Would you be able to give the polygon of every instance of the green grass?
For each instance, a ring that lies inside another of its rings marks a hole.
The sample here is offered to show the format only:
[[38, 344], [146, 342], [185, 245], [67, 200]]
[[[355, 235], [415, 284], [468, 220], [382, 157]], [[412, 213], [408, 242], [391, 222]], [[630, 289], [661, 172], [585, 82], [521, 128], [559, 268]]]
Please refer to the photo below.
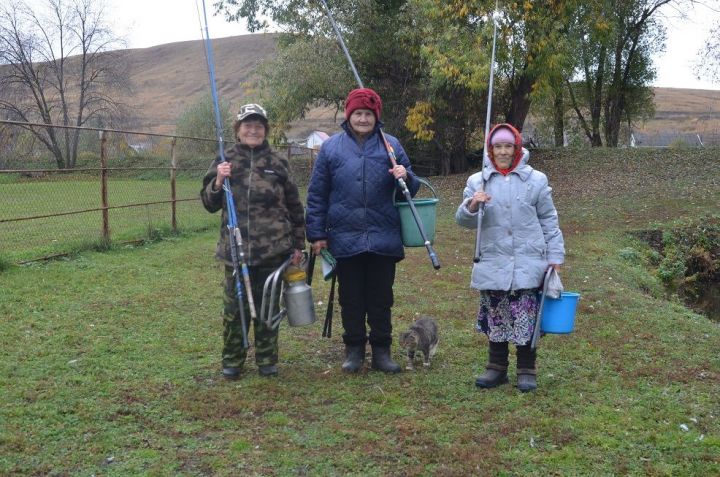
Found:
[[[50, 174], [43, 178], [29, 180], [0, 170], [0, 244], [0, 271], [3, 261], [12, 263], [59, 255], [71, 255], [105, 246], [102, 234], [103, 219], [101, 211], [91, 211], [58, 216], [51, 215], [95, 209], [102, 207], [99, 179], [96, 172], [79, 171], [68, 174]], [[130, 205], [171, 200], [169, 172], [167, 168], [167, 158], [160, 156], [133, 155], [126, 157], [112, 157], [108, 189], [110, 243], [157, 239], [173, 235], [170, 203], [155, 204], [126, 207]], [[183, 233], [217, 228], [217, 219], [205, 211], [199, 199], [201, 179], [213, 157], [180, 157], [176, 185], [176, 213], [177, 231]], [[300, 187], [306, 186], [309, 173], [309, 157], [293, 157], [293, 167]], [[80, 162], [77, 167], [97, 167], [97, 158], [93, 156]], [[43, 218], [25, 220], [16, 220], [38, 216]]]
[[[102, 211], [93, 211], [70, 215], [0, 223], [0, 241], [3, 245], [2, 253], [5, 260], [14, 261], [26, 260], [59, 253], [73, 253], [97, 247], [102, 238]], [[3, 206], [0, 210], [0, 220], [39, 216], [101, 208], [100, 185], [96, 177], [75, 180], [58, 180], [19, 182], [2, 185], [0, 196]], [[118, 242], [140, 239], [151, 239], [171, 234], [171, 203], [109, 209], [110, 240]], [[170, 179], [139, 180], [135, 179], [110, 178], [108, 185], [110, 207], [170, 200]], [[195, 231], [215, 227], [217, 219], [205, 211], [199, 200], [200, 180], [196, 179], [177, 179], [176, 198], [193, 200], [178, 202], [176, 212], [178, 229], [185, 231]]]
[[[675, 216], [712, 213], [720, 199], [715, 176], [702, 172], [719, 166], [700, 156], [680, 163], [673, 156], [639, 157], [656, 165], [642, 169], [632, 181], [612, 179], [623, 164], [618, 156], [581, 158], [549, 152], [533, 161], [551, 177], [569, 254], [561, 275], [566, 288], [582, 293], [574, 334], [544, 336], [539, 347], [539, 390], [523, 395], [510, 385], [480, 392], [473, 383], [486, 358], [486, 339], [473, 331], [478, 296], [468, 288], [475, 233], [455, 226], [453, 217], [466, 177], [432, 178], [440, 193], [435, 246], [443, 268], [434, 272], [424, 248], [410, 249], [398, 268], [393, 312], [396, 335], [420, 313], [436, 316], [441, 328], [440, 348], [430, 368], [389, 376], [367, 370], [353, 377], [341, 374], [342, 346], [337, 303], [332, 340], [321, 338], [322, 322], [296, 329], [281, 324], [280, 378], [258, 378], [252, 357], [239, 382], [225, 382], [218, 376], [221, 335], [221, 270], [212, 258], [217, 230], [201, 232], [139, 246], [118, 246], [105, 253], [85, 252], [70, 260], [8, 267], [0, 275], [0, 475], [219, 475], [295, 475], [420, 476], [489, 475], [636, 476], [719, 475], [720, 469], [719, 325], [692, 312], [667, 295], [645, 258], [651, 251], [627, 232], [669, 225]], [[329, 285], [316, 276], [313, 287], [319, 317], [324, 317]], [[679, 177], [668, 190], [665, 171], [672, 166]]]

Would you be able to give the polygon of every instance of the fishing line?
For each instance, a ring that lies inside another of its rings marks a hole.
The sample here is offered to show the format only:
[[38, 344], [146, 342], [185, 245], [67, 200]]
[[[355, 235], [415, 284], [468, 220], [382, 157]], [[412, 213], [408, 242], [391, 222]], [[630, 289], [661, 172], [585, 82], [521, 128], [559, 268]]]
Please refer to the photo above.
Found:
[[[480, 171], [481, 175], [479, 192], [484, 192], [484, 180], [482, 176], [483, 171], [486, 165], [490, 164], [488, 149], [488, 137], [490, 130], [490, 124], [492, 105], [495, 59], [497, 30], [497, 22], [498, 0], [496, 0], [495, 9], [492, 14], [493, 26], [493, 37], [488, 95], [486, 114], [485, 130], [484, 134], [483, 161]], [[474, 263], [480, 263], [481, 245], [481, 238], [482, 220], [484, 209], [484, 201], [479, 204], [477, 220], [476, 234], [475, 253], [473, 259]]]
[[[419, 232], [422, 238], [432, 264], [435, 269], [440, 269], [440, 265], [439, 260], [425, 232], [423, 225], [406, 184], [402, 178], [398, 178], [397, 183], [403, 194], [408, 204], [410, 210]], [[349, 52], [346, 46], [341, 33], [325, 0], [321, 0], [326, 12], [327, 16], [330, 21], [337, 38], [343, 50], [360, 89], [364, 87], [361, 79], [356, 69]], [[390, 161], [393, 167], [397, 166], [397, 161], [394, 149], [387, 139], [382, 128], [379, 128], [379, 133], [387, 152]]]
[[[227, 222], [228, 238], [231, 244], [230, 248], [235, 288], [240, 316], [243, 348], [248, 348], [249, 344], [247, 335], [248, 327], [243, 304], [243, 294], [247, 297], [251, 318], [257, 318], [249, 275], [249, 271], [244, 257], [242, 236], [238, 226], [235, 203], [230, 184], [229, 178], [225, 177], [223, 183], [228, 218]], [[211, 89], [220, 162], [227, 162], [224, 150], [223, 129], [215, 80], [213, 52], [209, 33], [205, 1], [202, 0], [204, 25], [204, 39], [209, 78]], [[245, 293], [243, 293], [243, 284], [244, 283]]]

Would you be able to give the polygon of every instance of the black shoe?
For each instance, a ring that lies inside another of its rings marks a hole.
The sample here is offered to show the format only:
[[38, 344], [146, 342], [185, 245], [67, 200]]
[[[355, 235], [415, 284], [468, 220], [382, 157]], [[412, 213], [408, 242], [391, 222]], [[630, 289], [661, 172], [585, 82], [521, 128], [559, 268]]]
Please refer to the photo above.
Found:
[[365, 345], [358, 345], [356, 346], [346, 345], [346, 358], [342, 365], [342, 370], [347, 373], [354, 373], [358, 372], [361, 368], [364, 362], [365, 356]]
[[401, 372], [401, 368], [397, 363], [392, 360], [390, 353], [390, 347], [372, 346], [372, 361], [371, 365], [372, 369], [379, 370], [388, 373], [397, 373]]
[[508, 382], [507, 372], [498, 370], [497, 369], [487, 368], [485, 372], [480, 376], [476, 379], [475, 383], [477, 387], [484, 388], [493, 388]]
[[537, 387], [536, 374], [517, 374], [517, 386], [519, 391], [523, 392], [527, 392], [534, 391]]
[[239, 367], [223, 367], [222, 370], [222, 374], [225, 379], [234, 380], [238, 379], [240, 375], [241, 368]]
[[258, 371], [259, 375], [265, 377], [277, 376], [278, 374], [278, 370], [277, 366], [273, 364], [274, 365], [263, 365], [259, 366]]

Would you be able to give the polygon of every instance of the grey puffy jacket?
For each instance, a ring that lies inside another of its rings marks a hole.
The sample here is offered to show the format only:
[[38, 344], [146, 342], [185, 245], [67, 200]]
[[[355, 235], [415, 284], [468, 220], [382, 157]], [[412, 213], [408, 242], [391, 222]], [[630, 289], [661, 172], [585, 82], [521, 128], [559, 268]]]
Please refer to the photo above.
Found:
[[[481, 261], [473, 265], [471, 287], [481, 290], [513, 290], [537, 288], [541, 285], [544, 273], [549, 264], [560, 264], [564, 262], [564, 242], [547, 177], [528, 165], [529, 152], [523, 148], [521, 162], [507, 176], [503, 176], [490, 164], [486, 164], [483, 170], [469, 177], [463, 193], [463, 200], [456, 212], [456, 223], [467, 228], [476, 228], [478, 217], [482, 213], [481, 234]], [[491, 199], [479, 213], [471, 213], [467, 208], [470, 199], [483, 183]]]

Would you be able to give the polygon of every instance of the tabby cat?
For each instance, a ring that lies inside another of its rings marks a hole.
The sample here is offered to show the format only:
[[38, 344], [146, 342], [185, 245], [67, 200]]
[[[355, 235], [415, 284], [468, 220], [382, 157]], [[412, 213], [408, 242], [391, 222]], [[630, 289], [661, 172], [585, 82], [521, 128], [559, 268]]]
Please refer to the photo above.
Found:
[[424, 356], [423, 366], [430, 366], [430, 359], [436, 352], [439, 339], [438, 328], [436, 321], [430, 317], [424, 316], [416, 320], [408, 330], [400, 334], [400, 346], [405, 350], [407, 359], [407, 365], [406, 369], [411, 370], [415, 369], [413, 363], [416, 351], [422, 352]]

